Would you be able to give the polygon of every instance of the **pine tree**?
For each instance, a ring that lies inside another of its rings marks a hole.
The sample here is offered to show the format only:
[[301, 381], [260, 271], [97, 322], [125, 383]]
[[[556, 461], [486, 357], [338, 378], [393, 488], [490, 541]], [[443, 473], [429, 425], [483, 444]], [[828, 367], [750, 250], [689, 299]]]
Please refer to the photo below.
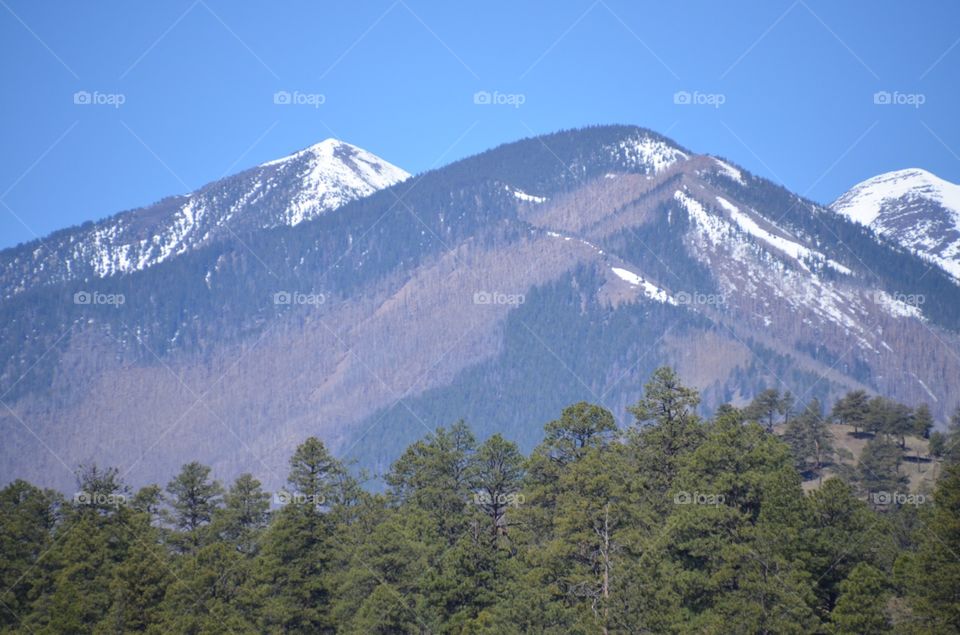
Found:
[[116, 469], [100, 470], [94, 466], [82, 467], [77, 474], [78, 490], [73, 502], [63, 508], [63, 522], [57, 525], [49, 550], [38, 560], [31, 592], [35, 598], [30, 614], [24, 618], [23, 624], [27, 632], [53, 632], [92, 633], [96, 624], [107, 614], [114, 599], [110, 590], [117, 569], [128, 557], [135, 538], [130, 529], [131, 517], [136, 514], [126, 506], [127, 486], [121, 482]]
[[764, 423], [768, 432], [772, 432], [776, 414], [786, 414], [792, 405], [793, 399], [792, 395], [784, 398], [777, 389], [766, 389], [756, 396], [743, 412], [748, 420]]
[[818, 475], [822, 476], [822, 470], [824, 463], [830, 459], [833, 453], [832, 435], [827, 424], [822, 415], [819, 401], [814, 399], [806, 406], [801, 414], [790, 422], [784, 431], [784, 439], [790, 447], [796, 461], [797, 468], [802, 472], [813, 470]]
[[61, 505], [61, 496], [52, 491], [40, 489], [22, 480], [16, 480], [0, 490], [0, 632], [15, 628], [26, 615], [30, 608], [31, 588], [37, 569], [38, 562], [47, 552], [54, 538], [54, 533], [58, 520], [57, 508]]
[[928, 405], [922, 402], [913, 412], [912, 424], [912, 434], [923, 439], [929, 438], [930, 431], [933, 427], [934, 421]]
[[166, 489], [171, 498], [169, 502], [170, 510], [168, 516], [176, 529], [181, 532], [172, 538], [174, 544], [183, 551], [193, 551], [204, 545], [209, 537], [206, 530], [222, 500], [223, 489], [218, 481], [210, 480], [210, 468], [194, 461], [183, 466], [180, 473], [168, 484]]
[[649, 382], [645, 385], [643, 398], [628, 410], [635, 416], [635, 424], [628, 430], [628, 442], [635, 456], [634, 461], [649, 466], [650, 487], [665, 496], [685, 456], [696, 449], [705, 436], [704, 426], [695, 411], [700, 399], [696, 390], [683, 386], [675, 372], [669, 368], [658, 368]]
[[915, 553], [905, 554], [898, 563], [898, 577], [906, 590], [906, 594], [914, 615], [916, 632], [936, 635], [960, 632], [960, 560], [957, 556], [960, 552], [960, 465], [953, 464], [946, 467], [934, 493], [933, 502], [922, 514], [922, 523], [918, 526], [915, 537], [917, 548]]
[[[930, 439], [930, 432], [934, 424], [933, 417], [927, 404], [923, 403], [916, 407], [912, 416], [912, 434], [919, 438], [926, 439]], [[917, 471], [920, 471], [921, 461], [919, 446], [916, 451], [916, 458]]]
[[464, 511], [473, 500], [475, 439], [468, 426], [460, 420], [449, 431], [442, 427], [408, 448], [394, 464], [385, 479], [396, 502], [412, 505], [424, 510], [434, 521], [438, 529], [451, 546], [466, 527]]
[[125, 528], [129, 534], [128, 538], [130, 546], [122, 561], [115, 567], [109, 586], [112, 601], [106, 615], [97, 625], [96, 633], [111, 633], [142, 632], [159, 625], [162, 617], [162, 604], [169, 585], [175, 578], [169, 553], [160, 543], [160, 530], [152, 525], [150, 513], [136, 510], [127, 520]]
[[894, 560], [897, 546], [893, 538], [893, 532], [887, 521], [871, 511], [867, 504], [857, 498], [849, 485], [836, 478], [830, 478], [807, 497], [807, 508], [801, 529], [802, 533], [800, 555], [806, 562], [806, 568], [817, 582], [816, 590], [820, 612], [825, 617], [832, 611], [841, 592], [840, 583], [849, 576], [856, 563], [864, 562], [884, 571], [889, 571]]
[[831, 412], [831, 417], [838, 423], [853, 426], [855, 433], [859, 433], [860, 429], [866, 426], [869, 404], [869, 398], [866, 392], [862, 390], [857, 390], [846, 393], [846, 395], [835, 403]]
[[886, 613], [886, 603], [891, 594], [888, 581], [883, 572], [868, 564], [862, 562], [857, 564], [839, 586], [840, 594], [830, 616], [832, 628], [831, 632], [837, 635], [880, 635], [893, 632], [892, 625]]
[[858, 481], [862, 490], [873, 497], [875, 504], [886, 505], [894, 494], [902, 491], [908, 482], [907, 477], [899, 472], [899, 468], [902, 457], [902, 450], [896, 442], [885, 437], [879, 436], [868, 441], [861, 454], [858, 467]]
[[473, 479], [475, 491], [474, 500], [483, 512], [488, 516], [491, 535], [496, 536], [506, 533], [508, 528], [507, 516], [508, 510], [511, 506], [515, 507], [521, 503], [520, 482], [523, 475], [523, 458], [515, 444], [505, 440], [501, 435], [497, 434], [492, 436], [479, 447], [474, 460], [475, 465]]
[[331, 566], [335, 551], [341, 546], [335, 534], [335, 508], [346, 503], [338, 502], [344, 492], [353, 489], [343, 464], [333, 458], [320, 440], [312, 437], [298, 446], [290, 460], [290, 471], [287, 479], [290, 490], [279, 496], [283, 507], [274, 517], [262, 540], [262, 550], [253, 566], [255, 574], [248, 584], [245, 601], [260, 607], [257, 629], [262, 631], [305, 632], [324, 632], [332, 628], [331, 613], [333, 576]]
[[247, 472], [237, 478], [224, 497], [224, 506], [217, 509], [214, 515], [214, 529], [221, 538], [233, 544], [240, 553], [253, 556], [258, 546], [257, 542], [269, 519], [270, 495], [262, 490], [260, 482]]

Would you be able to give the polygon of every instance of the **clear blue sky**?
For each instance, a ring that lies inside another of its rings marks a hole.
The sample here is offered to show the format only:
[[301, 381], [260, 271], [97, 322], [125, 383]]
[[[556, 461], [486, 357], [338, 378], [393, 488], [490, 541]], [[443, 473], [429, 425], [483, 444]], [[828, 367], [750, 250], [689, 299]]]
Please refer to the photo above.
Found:
[[[368, 149], [415, 173], [520, 137], [594, 123], [634, 123], [660, 131], [693, 150], [722, 155], [816, 200], [828, 202], [855, 182], [884, 171], [917, 165], [955, 182], [960, 181], [960, 2], [767, 0], [751, 2], [682, 1], [463, 2], [411, 0], [341, 3], [305, 1], [171, 0], [165, 2], [0, 0], [0, 82], [0, 248], [56, 229], [142, 205], [334, 136]], [[475, 91], [523, 96], [521, 106], [474, 104]], [[320, 106], [273, 103], [277, 91], [299, 92], [301, 100], [325, 101]], [[924, 103], [874, 104], [875, 91], [897, 92], [900, 101]], [[99, 93], [98, 100], [123, 104], [74, 104], [76, 92]], [[721, 105], [673, 103], [678, 90]]]

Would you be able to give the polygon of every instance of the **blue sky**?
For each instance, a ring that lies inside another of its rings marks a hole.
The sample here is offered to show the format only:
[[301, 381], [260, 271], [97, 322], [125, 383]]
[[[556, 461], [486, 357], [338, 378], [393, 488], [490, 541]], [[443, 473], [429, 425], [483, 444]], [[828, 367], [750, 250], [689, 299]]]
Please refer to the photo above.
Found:
[[[752, 2], [681, 1], [427, 2], [423, 0], [381, 0], [358, 3], [178, 0], [156, 3], [0, 0], [1, 85], [0, 114], [0, 248], [67, 226], [146, 204], [334, 136], [358, 145], [416, 173], [519, 137], [597, 123], [634, 123], [662, 132], [692, 150], [721, 155], [816, 200], [828, 202], [858, 181], [878, 173], [906, 167], [924, 167], [951, 181], [960, 182], [960, 44], [960, 2], [767, 0]], [[477, 91], [496, 93], [504, 104], [474, 104]], [[294, 104], [273, 103], [278, 91], [294, 94]], [[879, 91], [889, 92], [891, 103], [874, 103]], [[89, 94], [91, 103], [74, 103], [77, 92]], [[696, 103], [674, 103], [682, 90]]]

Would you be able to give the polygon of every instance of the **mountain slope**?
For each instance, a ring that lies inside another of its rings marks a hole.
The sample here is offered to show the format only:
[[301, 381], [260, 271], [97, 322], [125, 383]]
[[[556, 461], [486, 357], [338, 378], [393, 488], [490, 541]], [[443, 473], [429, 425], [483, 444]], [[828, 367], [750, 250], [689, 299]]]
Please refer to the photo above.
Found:
[[[703, 393], [706, 410], [770, 387], [792, 390], [802, 403], [814, 396], [826, 401], [851, 388], [875, 389], [912, 404], [926, 401], [940, 418], [960, 399], [960, 286], [918, 257], [846, 218], [717, 158], [694, 153], [655, 133], [632, 126], [601, 126], [517, 141], [446, 166], [299, 223], [224, 237], [140, 271], [28, 289], [0, 303], [0, 392], [10, 411], [0, 410], [2, 479], [24, 475], [39, 482], [70, 483], [69, 466], [89, 461], [120, 466], [132, 482], [165, 481], [187, 457], [203, 460], [227, 478], [253, 465], [279, 485], [290, 450], [308, 434], [320, 435], [342, 456], [379, 472], [425, 430], [464, 416], [482, 436], [499, 430], [529, 448], [561, 406], [583, 398], [609, 407], [622, 422], [653, 367], [669, 363]], [[125, 298], [120, 305], [75, 304], [71, 299], [81, 291]], [[929, 298], [922, 306], [908, 302], [906, 289]]]
[[913, 168], [886, 173], [861, 182], [837, 199], [831, 206], [834, 211], [847, 216], [856, 222], [868, 226], [941, 267], [960, 282], [960, 186], [944, 180], [924, 170]]
[[275, 160], [207, 185], [191, 194], [167, 198], [151, 206], [115, 215], [105, 220], [58, 232], [44, 239], [0, 252], [0, 295], [6, 298], [35, 286], [87, 278], [97, 278], [143, 270], [212, 242], [271, 227], [297, 224], [408, 178], [408, 173], [360, 148], [334, 139], [329, 139], [294, 154]]

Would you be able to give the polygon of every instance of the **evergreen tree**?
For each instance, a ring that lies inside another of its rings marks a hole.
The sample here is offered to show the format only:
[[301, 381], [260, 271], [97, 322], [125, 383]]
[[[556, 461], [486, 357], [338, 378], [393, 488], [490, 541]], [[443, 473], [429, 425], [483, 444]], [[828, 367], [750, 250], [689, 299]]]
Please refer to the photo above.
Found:
[[765, 423], [768, 432], [772, 433], [776, 414], [786, 415], [792, 407], [794, 397], [789, 393], [782, 396], [778, 389], [766, 389], [756, 396], [743, 412], [747, 420]]
[[263, 536], [263, 548], [254, 565], [255, 574], [248, 583], [245, 601], [254, 606], [260, 606], [257, 629], [263, 631], [302, 632], [325, 632], [333, 628], [330, 616], [332, 597], [333, 576], [331, 566], [335, 552], [340, 546], [335, 535], [336, 508], [348, 503], [338, 501], [346, 491], [353, 491], [353, 486], [345, 475], [345, 467], [331, 455], [319, 439], [311, 437], [298, 446], [290, 460], [290, 470], [287, 481], [291, 490], [279, 496], [282, 507]]
[[899, 468], [902, 457], [902, 450], [896, 442], [885, 437], [876, 437], [868, 441], [861, 454], [858, 467], [858, 481], [862, 490], [873, 497], [878, 504], [888, 504], [887, 499], [897, 492], [901, 492], [908, 483], [907, 477], [899, 472]]
[[180, 473], [168, 484], [166, 489], [171, 498], [169, 502], [170, 510], [168, 515], [174, 526], [180, 533], [173, 537], [173, 543], [184, 551], [194, 550], [205, 544], [208, 538], [206, 529], [213, 517], [215, 510], [221, 505], [223, 490], [219, 482], [210, 480], [210, 468], [194, 461], [183, 466]]
[[960, 632], [960, 560], [957, 556], [960, 552], [960, 465], [953, 464], [946, 467], [936, 488], [931, 505], [922, 511], [923, 518], [916, 531], [915, 540], [917, 547], [915, 553], [908, 553], [901, 557], [897, 567], [898, 578], [906, 589], [906, 597], [913, 611], [915, 632], [937, 635]]
[[837, 635], [880, 635], [893, 632], [892, 625], [886, 613], [886, 604], [891, 594], [888, 581], [883, 572], [868, 564], [861, 562], [854, 567], [846, 579], [839, 584], [840, 595], [830, 617], [832, 628], [831, 632]]
[[53, 540], [59, 516], [58, 509], [62, 504], [61, 497], [53, 491], [40, 489], [22, 480], [16, 480], [0, 490], [0, 610], [0, 632], [15, 628], [26, 615], [30, 607], [32, 584], [39, 560], [46, 554]]
[[645, 385], [643, 398], [628, 410], [636, 417], [635, 425], [628, 431], [628, 442], [634, 455], [634, 461], [649, 466], [648, 475], [651, 487], [665, 496], [685, 457], [696, 448], [705, 436], [704, 426], [695, 411], [700, 399], [696, 390], [683, 386], [675, 372], [669, 368], [658, 368], [649, 382]]
[[797, 468], [802, 472], [812, 471], [821, 476], [825, 461], [829, 461], [833, 453], [832, 435], [827, 424], [822, 415], [819, 401], [814, 398], [804, 409], [802, 413], [788, 424], [784, 432], [784, 439], [790, 447], [795, 459]]
[[934, 424], [933, 417], [927, 404], [922, 403], [913, 411], [912, 426], [911, 434], [921, 438], [927, 439]]
[[473, 481], [475, 489], [474, 500], [488, 518], [491, 535], [496, 536], [507, 533], [508, 525], [506, 517], [509, 507], [515, 507], [523, 501], [519, 493], [524, 459], [515, 445], [496, 433], [480, 446], [476, 454]]
[[453, 544], [466, 527], [464, 511], [473, 498], [474, 482], [474, 455], [476, 451], [476, 441], [468, 426], [460, 420], [449, 431], [441, 427], [424, 439], [411, 445], [394, 464], [385, 479], [396, 502], [410, 504], [427, 512], [449, 544]]
[[835, 403], [831, 412], [831, 417], [838, 423], [853, 426], [856, 434], [866, 426], [868, 416], [869, 402], [869, 398], [866, 392], [862, 390], [857, 390], [846, 393], [846, 395]]
[[214, 528], [221, 538], [235, 545], [236, 549], [243, 554], [252, 555], [256, 552], [260, 532], [266, 527], [269, 517], [270, 495], [262, 491], [260, 482], [248, 473], [244, 473], [237, 478], [224, 497], [224, 506], [216, 510], [214, 516]]
[[895, 557], [896, 548], [890, 527], [886, 520], [878, 517], [864, 502], [856, 497], [851, 487], [839, 479], [832, 478], [825, 481], [822, 487], [811, 492], [807, 500], [807, 509], [803, 519], [801, 547], [798, 556], [806, 560], [806, 568], [817, 582], [818, 612], [825, 617], [834, 609], [841, 591], [840, 585], [850, 574], [855, 565], [863, 561], [883, 571], [890, 571]]
[[143, 632], [160, 625], [163, 613], [163, 601], [169, 584], [175, 579], [172, 569], [173, 564], [167, 551], [160, 544], [160, 530], [152, 524], [151, 517], [147, 511], [135, 511], [126, 522], [130, 546], [124, 558], [115, 568], [109, 586], [112, 601], [106, 615], [97, 625], [96, 633], [112, 633]]
[[27, 632], [48, 632], [93, 633], [95, 625], [107, 614], [113, 602], [111, 583], [119, 566], [126, 560], [136, 539], [129, 528], [134, 513], [126, 506], [127, 486], [121, 482], [116, 469], [100, 470], [94, 466], [80, 468], [77, 474], [78, 489], [73, 502], [64, 508], [63, 522], [57, 525], [49, 550], [38, 557], [31, 592], [34, 598], [31, 612], [22, 622]]
[[223, 633], [250, 634], [262, 632], [255, 627], [253, 612], [246, 599], [244, 590], [249, 574], [248, 566], [242, 555], [228, 544], [221, 542], [212, 542], [185, 556], [184, 560], [177, 569], [176, 577], [167, 589], [155, 633]]

